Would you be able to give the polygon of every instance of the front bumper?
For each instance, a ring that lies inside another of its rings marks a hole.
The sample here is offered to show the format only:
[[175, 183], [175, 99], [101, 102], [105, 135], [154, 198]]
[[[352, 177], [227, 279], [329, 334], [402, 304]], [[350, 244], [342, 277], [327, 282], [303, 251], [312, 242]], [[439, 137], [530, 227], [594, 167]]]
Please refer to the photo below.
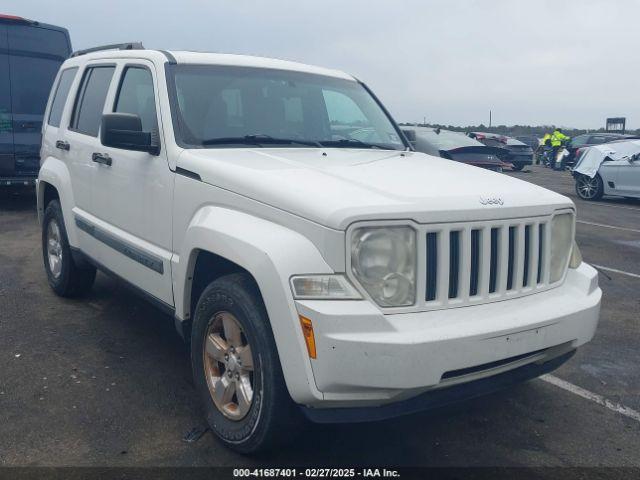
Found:
[[520, 298], [473, 306], [415, 313], [383, 315], [378, 308], [365, 301], [297, 301], [298, 313], [312, 320], [316, 339], [317, 357], [312, 363], [314, 381], [323, 398], [306, 406], [327, 408], [378, 406], [406, 400], [432, 390], [486, 378], [533, 363], [544, 363], [575, 349], [592, 338], [598, 322], [601, 296], [596, 270], [584, 263], [579, 268], [569, 270], [564, 284], [554, 289]]
[[570, 359], [576, 351], [572, 350], [545, 362], [534, 362], [489, 377], [468, 382], [446, 388], [434, 389], [409, 399], [377, 407], [333, 408], [317, 408], [301, 407], [303, 414], [311, 421], [317, 423], [351, 423], [377, 421], [435, 409], [461, 402], [492, 393], [535, 378], [554, 370]]

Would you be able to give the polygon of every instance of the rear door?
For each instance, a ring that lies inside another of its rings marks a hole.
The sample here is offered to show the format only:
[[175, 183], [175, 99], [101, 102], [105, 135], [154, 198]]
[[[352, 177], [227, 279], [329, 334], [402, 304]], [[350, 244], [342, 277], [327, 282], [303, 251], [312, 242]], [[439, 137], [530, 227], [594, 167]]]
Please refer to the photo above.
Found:
[[68, 143], [67, 165], [71, 172], [71, 179], [74, 198], [74, 220], [78, 228], [78, 246], [87, 254], [96, 260], [101, 262], [100, 247], [95, 237], [91, 235], [91, 231], [83, 226], [96, 224], [95, 220], [91, 214], [93, 205], [94, 173], [100, 164], [93, 161], [93, 154], [100, 151], [99, 130], [105, 103], [115, 70], [115, 63], [98, 63], [94, 62], [86, 66], [82, 73], [78, 73], [81, 77], [79, 85], [76, 91], [68, 127], [62, 139]]
[[0, 178], [14, 175], [15, 166], [12, 125], [11, 104], [11, 94], [9, 68], [8, 45], [8, 34], [6, 25], [0, 24]]
[[52, 85], [61, 64], [69, 55], [69, 42], [64, 32], [47, 28], [30, 25], [15, 24], [8, 26], [9, 69], [10, 73], [11, 99], [15, 161], [15, 175], [36, 176], [39, 169], [39, 156], [43, 115]]

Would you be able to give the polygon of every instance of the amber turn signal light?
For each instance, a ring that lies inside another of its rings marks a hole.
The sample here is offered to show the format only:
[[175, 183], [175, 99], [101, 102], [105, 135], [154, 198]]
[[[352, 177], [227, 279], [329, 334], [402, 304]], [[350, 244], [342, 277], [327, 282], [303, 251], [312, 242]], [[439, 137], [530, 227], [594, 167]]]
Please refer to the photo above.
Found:
[[312, 324], [311, 320], [305, 317], [300, 315], [299, 317], [302, 329], [303, 334], [307, 348], [309, 357], [315, 359], [317, 354], [316, 349], [315, 338]]

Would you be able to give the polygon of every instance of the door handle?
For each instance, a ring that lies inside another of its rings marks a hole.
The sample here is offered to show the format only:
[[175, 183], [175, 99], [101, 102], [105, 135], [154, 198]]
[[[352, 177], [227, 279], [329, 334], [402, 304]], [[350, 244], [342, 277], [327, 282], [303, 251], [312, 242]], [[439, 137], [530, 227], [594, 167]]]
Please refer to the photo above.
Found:
[[111, 157], [107, 154], [105, 154], [96, 152], [92, 154], [92, 161], [98, 163], [110, 166], [112, 165], [112, 161]]
[[71, 150], [70, 149], [70, 145], [68, 142], [59, 140], [55, 143], [56, 148], [67, 151]]

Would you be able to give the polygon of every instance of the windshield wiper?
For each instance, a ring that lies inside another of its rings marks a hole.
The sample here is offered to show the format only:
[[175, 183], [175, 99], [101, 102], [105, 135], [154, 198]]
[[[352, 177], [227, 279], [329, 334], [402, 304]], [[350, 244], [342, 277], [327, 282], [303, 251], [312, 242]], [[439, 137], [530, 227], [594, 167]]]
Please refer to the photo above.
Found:
[[319, 147], [323, 145], [316, 141], [284, 138], [277, 138], [264, 134], [253, 134], [236, 137], [223, 137], [208, 139], [201, 142], [203, 146], [212, 145], [237, 144], [242, 144], [260, 146], [267, 144], [280, 144], [301, 145]]
[[335, 146], [348, 148], [349, 147], [361, 148], [384, 149], [389, 149], [391, 148], [386, 148], [380, 145], [375, 144], [371, 143], [367, 143], [357, 139], [341, 139], [339, 140], [323, 141], [321, 146]]

